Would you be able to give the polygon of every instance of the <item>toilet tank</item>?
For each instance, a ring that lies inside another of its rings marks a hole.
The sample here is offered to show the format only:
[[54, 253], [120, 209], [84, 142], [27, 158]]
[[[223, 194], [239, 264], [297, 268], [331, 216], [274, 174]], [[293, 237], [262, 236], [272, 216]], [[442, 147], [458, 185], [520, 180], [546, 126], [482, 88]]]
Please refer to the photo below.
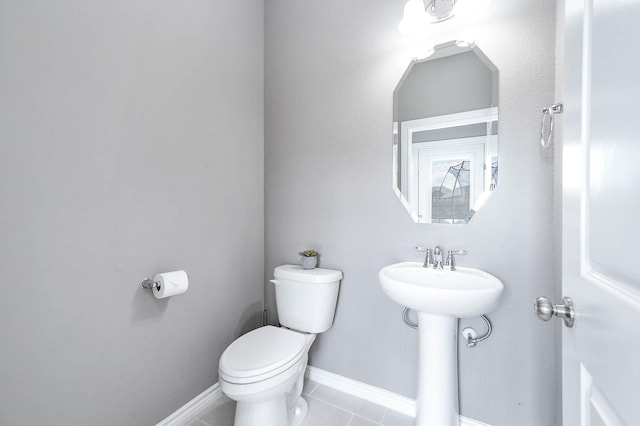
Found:
[[305, 270], [299, 265], [283, 265], [275, 268], [274, 277], [277, 310], [280, 323], [284, 326], [299, 331], [311, 333], [323, 333], [332, 326], [337, 300], [340, 280], [343, 272], [329, 269], [317, 268], [310, 270]]

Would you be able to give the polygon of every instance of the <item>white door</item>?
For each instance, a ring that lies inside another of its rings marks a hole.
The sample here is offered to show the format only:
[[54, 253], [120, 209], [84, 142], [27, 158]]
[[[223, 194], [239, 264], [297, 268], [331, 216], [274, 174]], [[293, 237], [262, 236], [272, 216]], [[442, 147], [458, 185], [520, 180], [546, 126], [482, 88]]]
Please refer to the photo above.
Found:
[[640, 425], [640, 55], [640, 0], [566, 0], [564, 101], [563, 194], [563, 295], [572, 298], [575, 310], [575, 325], [571, 328], [563, 327], [563, 425]]

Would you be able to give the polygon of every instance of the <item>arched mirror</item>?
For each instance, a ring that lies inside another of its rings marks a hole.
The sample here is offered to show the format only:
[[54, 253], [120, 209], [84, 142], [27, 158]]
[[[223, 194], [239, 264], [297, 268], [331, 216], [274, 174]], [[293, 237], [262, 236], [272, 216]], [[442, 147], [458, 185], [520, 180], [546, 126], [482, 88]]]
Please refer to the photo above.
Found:
[[394, 91], [393, 106], [393, 162], [394, 190], [416, 223], [467, 224], [487, 199], [498, 183], [498, 70], [475, 44], [452, 41], [435, 47], [428, 57], [412, 61]]

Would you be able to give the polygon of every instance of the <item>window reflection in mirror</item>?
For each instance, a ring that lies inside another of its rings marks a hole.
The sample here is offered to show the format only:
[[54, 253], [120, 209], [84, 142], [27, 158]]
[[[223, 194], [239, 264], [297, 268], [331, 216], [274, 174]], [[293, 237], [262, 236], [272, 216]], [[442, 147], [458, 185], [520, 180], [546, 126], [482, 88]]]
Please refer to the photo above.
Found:
[[494, 188], [498, 179], [498, 70], [476, 46], [451, 42], [436, 47], [433, 54], [425, 59], [412, 61], [394, 92], [393, 160], [394, 190], [416, 223], [467, 224]]

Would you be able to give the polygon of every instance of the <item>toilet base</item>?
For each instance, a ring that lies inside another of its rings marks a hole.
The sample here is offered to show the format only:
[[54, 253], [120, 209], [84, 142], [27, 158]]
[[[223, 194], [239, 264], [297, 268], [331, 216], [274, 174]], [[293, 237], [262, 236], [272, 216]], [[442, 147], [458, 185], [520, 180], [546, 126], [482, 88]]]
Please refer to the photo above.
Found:
[[297, 402], [293, 408], [289, 413], [288, 419], [289, 421], [288, 426], [300, 426], [306, 417], [308, 413], [308, 404], [306, 400], [301, 397], [299, 397]]
[[300, 396], [292, 409], [287, 410], [286, 403], [286, 394], [278, 397], [261, 402], [237, 402], [236, 406], [234, 426], [300, 426], [308, 415], [308, 402]]
[[261, 402], [246, 402], [238, 401], [236, 406], [234, 426], [288, 426], [287, 416], [286, 397], [285, 393], [278, 396]]

